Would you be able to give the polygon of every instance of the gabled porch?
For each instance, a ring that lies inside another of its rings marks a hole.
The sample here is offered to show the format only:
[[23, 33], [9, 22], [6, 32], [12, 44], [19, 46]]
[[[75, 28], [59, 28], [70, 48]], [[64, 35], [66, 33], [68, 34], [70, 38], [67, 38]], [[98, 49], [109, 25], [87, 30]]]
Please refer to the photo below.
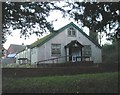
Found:
[[[91, 61], [90, 58], [90, 56], [85, 56], [83, 55], [83, 51], [82, 50], [84, 46], [76, 40], [74, 40], [72, 41], [65, 46], [66, 56], [67, 56], [66, 59], [67, 62], [71, 62], [84, 61]], [[68, 56], [69, 56], [69, 57], [68, 58]]]

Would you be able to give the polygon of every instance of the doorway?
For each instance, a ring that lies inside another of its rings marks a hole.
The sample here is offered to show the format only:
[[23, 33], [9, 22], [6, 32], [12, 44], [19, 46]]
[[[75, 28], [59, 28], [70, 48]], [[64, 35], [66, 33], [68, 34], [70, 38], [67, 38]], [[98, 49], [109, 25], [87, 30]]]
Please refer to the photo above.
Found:
[[68, 61], [76, 62], [77, 61], [81, 61], [81, 57], [80, 59], [81, 53], [81, 49], [78, 47], [74, 47], [73, 49], [73, 47], [69, 49], [70, 59], [69, 57], [70, 60]]

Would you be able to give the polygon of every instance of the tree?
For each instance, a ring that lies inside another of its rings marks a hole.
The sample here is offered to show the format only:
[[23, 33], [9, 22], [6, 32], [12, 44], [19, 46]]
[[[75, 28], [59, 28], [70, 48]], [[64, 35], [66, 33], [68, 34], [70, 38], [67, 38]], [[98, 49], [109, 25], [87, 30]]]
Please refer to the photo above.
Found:
[[[88, 27], [92, 33], [89, 34], [92, 34], [93, 38], [95, 38], [94, 36], [97, 36], [98, 31], [101, 35], [102, 32], [106, 33], [106, 37], [107, 35], [109, 40], [113, 38], [115, 33], [107, 32], [108, 28], [109, 30], [109, 31], [114, 29], [115, 30], [119, 28], [118, 26], [119, 20], [118, 22], [119, 10], [119, 3], [117, 2], [81, 2], [64, 2], [63, 6], [59, 6], [56, 4], [51, 2], [47, 3], [49, 2], [34, 3], [36, 2], [28, 3], [17, 3], [13, 2], [15, 3], [3, 3], [3, 30], [8, 30], [9, 27], [12, 26], [14, 30], [15, 29], [21, 29], [21, 34], [25, 36], [26, 37], [34, 33], [39, 34], [41, 34], [47, 30], [52, 31], [54, 30], [52, 24], [53, 23], [48, 22], [46, 18], [48, 17], [51, 10], [57, 10], [63, 12], [63, 17], [72, 18], [79, 23], [82, 23], [83, 25]], [[36, 25], [39, 25], [40, 29], [39, 27], [38, 31], [33, 31]], [[94, 39], [96, 40], [98, 39]]]
[[[120, 27], [118, 27], [119, 23], [118, 19], [119, 15], [119, 2], [85, 2], [87, 3], [83, 2], [84, 3], [79, 2], [69, 3], [68, 1], [68, 3], [70, 7], [70, 9], [65, 13], [67, 13], [71, 16], [70, 17], [74, 18], [74, 20], [78, 22], [82, 22], [84, 26], [87, 26], [90, 30], [91, 34], [96, 35], [99, 31], [100, 35], [103, 31], [104, 32], [106, 33], [106, 36], [108, 36], [108, 40], [110, 40], [114, 38], [115, 34], [110, 32], [112, 29], [116, 30]], [[109, 33], [108, 31], [109, 28]], [[94, 39], [94, 36], [93, 37]]]
[[[60, 8], [58, 8], [58, 7], [53, 4], [55, 3], [45, 2], [39, 2], [41, 3], [35, 2], [8, 2], [4, 2], [2, 5], [2, 13], [3, 21], [2, 19], [3, 27], [3, 32], [6, 34], [11, 34], [12, 31], [10, 31], [10, 27], [12, 27], [14, 29], [21, 29], [21, 36], [24, 36], [25, 38], [31, 36], [29, 35], [36, 34], [38, 36], [42, 35], [44, 32], [49, 31], [53, 31], [54, 29], [52, 25], [52, 23], [47, 21], [47, 17], [49, 16], [50, 11], [55, 10], [53, 9], [58, 9], [60, 10]], [[38, 30], [35, 30], [36, 29]]]
[[118, 54], [117, 50], [118, 52], [117, 47], [117, 42], [115, 42], [110, 45], [106, 44], [102, 46], [102, 59], [103, 63], [118, 63]]

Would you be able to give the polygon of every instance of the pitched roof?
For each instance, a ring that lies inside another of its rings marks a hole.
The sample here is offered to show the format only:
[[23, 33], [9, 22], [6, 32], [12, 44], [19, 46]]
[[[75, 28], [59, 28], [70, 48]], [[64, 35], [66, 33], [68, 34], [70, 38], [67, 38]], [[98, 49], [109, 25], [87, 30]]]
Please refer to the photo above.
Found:
[[53, 32], [43, 38], [38, 40], [30, 45], [32, 49], [33, 48], [37, 46], [41, 46], [42, 45], [51, 39], [55, 36], [57, 35], [69, 27], [72, 26], [74, 27], [86, 37], [93, 43], [100, 48], [101, 48], [101, 46], [91, 38], [89, 37], [91, 36], [89, 36], [84, 32], [77, 26], [72, 22], [70, 23], [56, 31]]
[[21, 45], [13, 44], [11, 44], [8, 49], [8, 53], [16, 53], [25, 49], [25, 46]]
[[28, 49], [31, 48], [31, 45], [25, 45], [27, 46], [23, 46], [25, 47], [16, 53], [17, 54], [27, 49], [26, 48]]

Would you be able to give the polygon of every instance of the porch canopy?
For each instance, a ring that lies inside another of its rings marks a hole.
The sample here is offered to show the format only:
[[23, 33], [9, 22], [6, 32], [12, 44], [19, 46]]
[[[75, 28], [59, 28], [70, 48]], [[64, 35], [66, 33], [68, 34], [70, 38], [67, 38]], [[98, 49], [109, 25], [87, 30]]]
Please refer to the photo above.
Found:
[[78, 61], [77, 58], [80, 58], [79, 62], [80, 61], [82, 61], [82, 47], [85, 47], [83, 45], [76, 40], [74, 40], [72, 41], [65, 46], [66, 54], [68, 56], [70, 56], [66, 58], [66, 61]]
[[76, 47], [81, 47], [79, 48], [85, 47], [83, 45], [76, 40], [74, 40], [72, 41], [65, 46], [65, 48]]

